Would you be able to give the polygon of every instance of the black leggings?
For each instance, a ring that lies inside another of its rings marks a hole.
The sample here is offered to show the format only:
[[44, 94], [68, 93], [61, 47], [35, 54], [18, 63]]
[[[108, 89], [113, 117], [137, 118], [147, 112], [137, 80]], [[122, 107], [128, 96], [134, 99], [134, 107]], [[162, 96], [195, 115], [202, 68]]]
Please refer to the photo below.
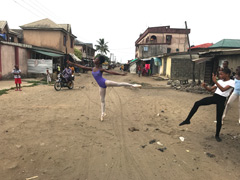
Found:
[[220, 136], [219, 135], [221, 129], [222, 123], [222, 116], [224, 111], [225, 105], [226, 97], [221, 96], [217, 94], [212, 95], [214, 96], [204, 98], [196, 102], [195, 103], [188, 116], [186, 120], [189, 121], [196, 112], [198, 110], [199, 106], [201, 106], [214, 104], [218, 105], [216, 107], [216, 117], [217, 121], [216, 128], [216, 136]]

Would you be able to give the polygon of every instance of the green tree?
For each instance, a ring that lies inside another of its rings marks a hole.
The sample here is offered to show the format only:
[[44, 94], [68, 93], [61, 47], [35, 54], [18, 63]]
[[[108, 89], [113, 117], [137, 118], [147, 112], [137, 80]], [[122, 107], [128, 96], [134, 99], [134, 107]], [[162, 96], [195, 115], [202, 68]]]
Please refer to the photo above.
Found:
[[75, 48], [74, 49], [74, 55], [75, 55], [80, 59], [82, 59], [82, 52], [79, 50]]
[[95, 45], [96, 49], [96, 51], [100, 51], [100, 54], [105, 55], [103, 54], [107, 54], [107, 52], [109, 52], [108, 46], [107, 43], [109, 42], [105, 42], [104, 38], [101, 39], [101, 38], [96, 42], [99, 44]]

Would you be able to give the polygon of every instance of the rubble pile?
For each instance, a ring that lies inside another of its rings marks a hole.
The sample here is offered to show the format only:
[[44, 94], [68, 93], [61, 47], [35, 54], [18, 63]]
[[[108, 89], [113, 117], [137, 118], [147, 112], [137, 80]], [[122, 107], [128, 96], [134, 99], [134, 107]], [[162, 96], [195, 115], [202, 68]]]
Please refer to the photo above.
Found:
[[211, 92], [209, 92], [195, 82], [189, 81], [188, 83], [182, 84], [181, 84], [179, 80], [168, 80], [167, 85], [168, 85], [177, 90], [182, 91], [194, 93], [203, 94], [211, 94]]

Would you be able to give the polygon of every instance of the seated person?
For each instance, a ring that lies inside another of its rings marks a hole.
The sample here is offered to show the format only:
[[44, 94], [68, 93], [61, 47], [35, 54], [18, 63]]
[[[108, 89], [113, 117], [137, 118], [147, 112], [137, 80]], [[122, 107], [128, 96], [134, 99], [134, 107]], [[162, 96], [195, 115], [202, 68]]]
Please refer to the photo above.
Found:
[[64, 78], [66, 81], [67, 82], [71, 80], [72, 75], [72, 71], [70, 67], [69, 66], [68, 64], [67, 67], [63, 70], [62, 74]]

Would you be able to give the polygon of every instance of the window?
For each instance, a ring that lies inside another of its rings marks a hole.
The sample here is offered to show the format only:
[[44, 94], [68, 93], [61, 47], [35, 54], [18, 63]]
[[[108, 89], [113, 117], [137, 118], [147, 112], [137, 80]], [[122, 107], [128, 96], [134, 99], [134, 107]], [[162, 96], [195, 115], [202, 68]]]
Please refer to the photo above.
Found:
[[9, 37], [9, 42], [14, 42], [14, 37], [9, 36], [11, 37]]
[[177, 47], [176, 52], [179, 52], [179, 49]]
[[144, 46], [143, 50], [146, 52], [148, 51], [148, 46]]
[[63, 45], [66, 46], [66, 35], [64, 35], [63, 40]]
[[166, 38], [166, 43], [171, 44], [172, 35], [167, 35]]
[[71, 38], [71, 48], [73, 48], [73, 38]]
[[150, 39], [151, 42], [156, 43], [157, 41], [157, 37], [154, 35], [152, 35]]
[[146, 38], [146, 43], [150, 42], [149, 41], [149, 37]]
[[171, 53], [171, 48], [167, 48], [167, 53]]

